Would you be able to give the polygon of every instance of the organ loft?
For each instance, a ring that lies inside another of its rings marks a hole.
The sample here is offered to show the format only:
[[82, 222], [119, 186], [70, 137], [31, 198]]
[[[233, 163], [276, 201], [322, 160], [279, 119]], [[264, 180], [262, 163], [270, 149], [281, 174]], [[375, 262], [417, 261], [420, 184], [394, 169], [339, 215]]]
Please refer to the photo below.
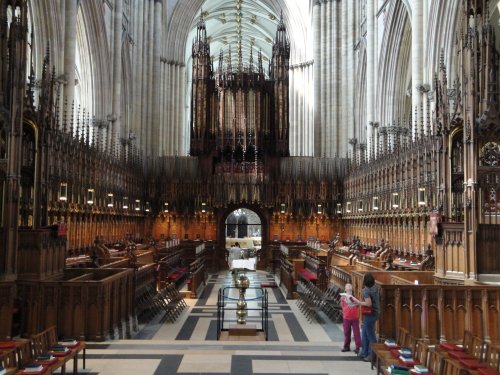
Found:
[[[500, 4], [499, 0], [410, 1], [388, 0], [289, 0], [94, 0], [90, 1], [0, 0], [0, 329], [0, 342], [35, 343], [39, 333], [54, 329], [56, 337], [95, 342], [142, 337], [144, 327], [161, 319], [167, 332], [178, 321], [205, 320], [211, 339], [231, 329], [224, 313], [201, 317], [192, 306], [206, 302], [219, 276], [243, 273], [271, 279], [253, 285], [280, 295], [276, 301], [297, 302], [305, 318], [321, 326], [317, 312], [337, 325], [341, 321], [339, 291], [351, 283], [360, 299], [365, 274], [373, 274], [380, 296], [380, 315], [376, 325], [377, 339], [410, 337], [430, 345], [463, 341], [472, 336], [484, 347], [481, 363], [498, 354], [500, 323], [500, 131], [499, 96]], [[0, 353], [0, 366], [21, 369], [27, 364], [20, 356]], [[438, 357], [435, 373], [443, 373], [449, 358]], [[313, 306], [306, 293], [315, 293], [322, 305]], [[244, 267], [233, 266], [234, 259], [247, 261]], [[202, 328], [184, 328], [193, 334]], [[282, 327], [278, 319], [270, 326]]]

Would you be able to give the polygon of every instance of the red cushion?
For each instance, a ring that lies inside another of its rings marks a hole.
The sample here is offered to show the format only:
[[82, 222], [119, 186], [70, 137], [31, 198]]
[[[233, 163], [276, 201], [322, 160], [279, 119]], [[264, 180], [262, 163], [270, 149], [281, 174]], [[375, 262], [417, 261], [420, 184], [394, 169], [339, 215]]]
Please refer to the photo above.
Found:
[[415, 360], [409, 361], [404, 361], [399, 358], [397, 359], [399, 359], [399, 363], [404, 366], [408, 367], [412, 367], [418, 364], [419, 364], [419, 362]]
[[439, 345], [442, 350], [451, 351], [465, 351], [465, 349], [454, 344], [447, 343], [443, 343]]
[[302, 275], [301, 276], [309, 280], [316, 280], [317, 278], [317, 276], [306, 269], [303, 269], [298, 272]]
[[464, 359], [470, 359], [470, 360], [474, 359], [474, 357], [468, 353], [455, 351], [451, 351], [447, 353], [450, 357], [458, 360]]
[[400, 355], [399, 350], [400, 349], [390, 349], [390, 351], [391, 355], [395, 358], [399, 358]]
[[384, 343], [384, 345], [387, 349], [392, 350], [397, 350], [401, 347], [400, 346], [396, 344], [392, 345], [388, 345]]
[[0, 349], [7, 349], [14, 348], [16, 346], [16, 342], [14, 341], [0, 341]]
[[500, 372], [497, 371], [492, 368], [488, 367], [486, 368], [480, 368], [477, 370], [478, 374], [483, 375], [500, 375]]
[[460, 363], [464, 366], [471, 369], [483, 368], [487, 367], [487, 364], [483, 363], [480, 362], [474, 359], [470, 360], [464, 359], [459, 359]]

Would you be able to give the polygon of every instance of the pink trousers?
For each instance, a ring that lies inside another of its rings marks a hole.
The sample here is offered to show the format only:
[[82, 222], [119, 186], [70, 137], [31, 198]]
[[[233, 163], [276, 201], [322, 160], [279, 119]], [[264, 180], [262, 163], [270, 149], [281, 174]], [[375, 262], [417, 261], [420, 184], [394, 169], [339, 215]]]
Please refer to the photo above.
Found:
[[351, 327], [354, 335], [355, 347], [356, 348], [361, 348], [361, 341], [359, 325], [359, 319], [355, 319], [351, 320], [344, 319], [343, 321], [344, 337], [344, 348], [348, 348], [350, 347], [351, 337]]

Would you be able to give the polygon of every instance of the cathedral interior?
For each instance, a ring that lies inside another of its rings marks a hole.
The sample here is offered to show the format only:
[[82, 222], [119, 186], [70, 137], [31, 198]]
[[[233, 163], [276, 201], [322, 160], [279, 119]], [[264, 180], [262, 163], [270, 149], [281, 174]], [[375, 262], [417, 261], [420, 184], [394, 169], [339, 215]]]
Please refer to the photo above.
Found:
[[[415, 357], [435, 374], [500, 374], [500, 0], [0, 0], [0, 374], [66, 373], [66, 362], [72, 360], [74, 373], [125, 374], [223, 373], [366, 374], [371, 365], [344, 354], [340, 293], [349, 283], [360, 298], [366, 273], [374, 276], [380, 297], [380, 315], [375, 326], [379, 343], [372, 344], [371, 367], [379, 375], [393, 364], [384, 349], [384, 340], [393, 339], [413, 349]], [[46, 361], [36, 359], [60, 339], [76, 339], [68, 353]], [[459, 344], [477, 364], [463, 363], [442, 348]], [[25, 367], [34, 361], [44, 368], [30, 373]]]

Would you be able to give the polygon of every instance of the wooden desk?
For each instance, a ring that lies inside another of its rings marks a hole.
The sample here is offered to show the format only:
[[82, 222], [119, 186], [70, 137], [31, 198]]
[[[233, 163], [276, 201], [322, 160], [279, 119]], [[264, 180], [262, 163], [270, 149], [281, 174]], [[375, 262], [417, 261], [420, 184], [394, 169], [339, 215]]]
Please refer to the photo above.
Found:
[[409, 261], [406, 261], [394, 260], [392, 264], [393, 266], [398, 268], [399, 269], [413, 271], [420, 271], [421, 269], [421, 263], [417, 263]]
[[0, 365], [5, 368], [6, 372], [5, 375], [10, 375], [15, 374], [16, 370], [17, 370], [16, 363], [16, 351], [15, 347], [11, 347], [13, 348], [0, 349]]

